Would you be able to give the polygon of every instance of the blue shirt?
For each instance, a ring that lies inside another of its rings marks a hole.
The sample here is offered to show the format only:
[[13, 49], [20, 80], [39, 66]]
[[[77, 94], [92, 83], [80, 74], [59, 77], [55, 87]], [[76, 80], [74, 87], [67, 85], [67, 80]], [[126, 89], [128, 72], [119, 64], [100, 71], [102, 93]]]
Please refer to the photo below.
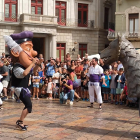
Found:
[[[44, 72], [40, 71], [38, 73], [40, 77], [43, 77], [43, 73]], [[44, 82], [42, 81], [44, 80], [40, 79], [40, 83]]]
[[50, 65], [50, 63], [46, 65], [48, 68], [46, 74], [48, 76], [53, 76], [53, 75], [55, 72], [54, 66]]
[[110, 74], [109, 77], [110, 79], [109, 80], [107, 74], [106, 76], [105, 74], [105, 83], [108, 85], [106, 86], [102, 84], [102, 87], [110, 88], [110, 81], [108, 81], [111, 80], [111, 78]]

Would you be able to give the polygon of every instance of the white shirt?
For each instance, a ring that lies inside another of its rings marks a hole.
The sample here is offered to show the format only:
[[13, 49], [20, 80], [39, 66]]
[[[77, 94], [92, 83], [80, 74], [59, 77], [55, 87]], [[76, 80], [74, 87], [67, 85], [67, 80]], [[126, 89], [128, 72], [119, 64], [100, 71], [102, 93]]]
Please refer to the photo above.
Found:
[[117, 70], [119, 71], [120, 68], [124, 68], [123, 67], [122, 63], [118, 65]]
[[[60, 78], [60, 73], [58, 72], [56, 73], [54, 73], [52, 77], [52, 78], [56, 77], [54, 78]], [[53, 79], [53, 83], [59, 83], [59, 79]]]

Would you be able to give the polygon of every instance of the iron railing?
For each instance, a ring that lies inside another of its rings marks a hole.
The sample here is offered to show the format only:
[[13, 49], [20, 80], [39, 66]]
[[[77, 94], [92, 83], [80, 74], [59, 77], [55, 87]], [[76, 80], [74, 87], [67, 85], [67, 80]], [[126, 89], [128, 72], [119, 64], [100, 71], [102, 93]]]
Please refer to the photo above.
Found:
[[57, 18], [57, 21], [60, 26], [74, 27], [81, 27], [94, 28], [94, 20], [88, 20], [82, 21], [78, 19], [61, 19]]

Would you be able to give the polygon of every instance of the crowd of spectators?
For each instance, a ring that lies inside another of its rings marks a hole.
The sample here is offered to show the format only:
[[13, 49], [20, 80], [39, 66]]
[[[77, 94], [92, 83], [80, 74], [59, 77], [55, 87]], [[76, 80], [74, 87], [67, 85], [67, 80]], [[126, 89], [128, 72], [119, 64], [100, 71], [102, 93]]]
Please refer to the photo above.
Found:
[[[38, 70], [30, 76], [29, 83], [29, 88], [31, 92], [33, 100], [41, 98], [45, 98], [49, 100], [55, 99], [56, 98], [60, 98], [60, 103], [63, 103], [68, 104], [67, 99], [71, 100], [69, 101], [70, 105], [72, 105], [75, 98], [77, 102], [78, 101], [81, 100], [89, 102], [89, 97], [88, 88], [89, 80], [87, 76], [89, 68], [92, 64], [92, 60], [88, 60], [88, 53], [87, 55], [86, 53], [84, 58], [80, 58], [80, 55], [77, 55], [77, 59], [72, 61], [69, 53], [67, 53], [64, 62], [60, 62], [59, 58], [54, 59], [52, 57], [48, 60], [44, 60], [43, 55], [39, 53], [39, 60], [41, 64]], [[123, 66], [120, 61], [112, 63], [111, 65], [105, 65], [102, 59], [100, 59], [99, 64], [103, 69], [104, 70], [106, 86], [102, 84], [102, 79], [100, 79], [100, 83], [102, 95], [104, 103], [109, 103], [117, 105], [119, 104], [121, 105], [125, 104], [127, 106], [136, 106], [137, 104], [137, 98], [131, 98], [128, 96], [127, 89], [127, 82], [125, 78], [123, 67]], [[16, 96], [14, 92], [14, 87], [11, 87], [11, 76], [13, 65], [10, 56], [6, 57], [4, 52], [2, 55], [0, 61], [0, 73], [3, 77], [1, 81], [3, 85], [3, 91], [0, 95], [1, 96], [3, 101], [10, 99], [15, 100], [20, 103], [20, 101]], [[96, 99], [96, 93], [95, 95], [95, 101]]]

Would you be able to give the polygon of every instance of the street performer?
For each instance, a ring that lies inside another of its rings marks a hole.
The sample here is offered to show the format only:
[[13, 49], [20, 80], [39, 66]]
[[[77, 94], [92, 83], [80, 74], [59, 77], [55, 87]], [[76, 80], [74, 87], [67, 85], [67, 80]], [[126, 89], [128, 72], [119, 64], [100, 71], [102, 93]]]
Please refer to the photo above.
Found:
[[102, 106], [102, 98], [101, 93], [100, 80], [100, 76], [103, 80], [103, 83], [106, 87], [105, 78], [102, 67], [101, 68], [98, 64], [98, 60], [97, 58], [93, 58], [92, 61], [92, 65], [91, 65], [87, 74], [87, 75], [89, 78], [89, 84], [88, 88], [89, 86], [89, 91], [90, 101], [91, 105], [89, 106], [87, 106], [93, 108], [94, 98], [94, 92], [96, 92], [97, 98], [97, 102], [99, 103], [99, 107], [100, 111], [102, 109], [101, 104]]
[[17, 34], [13, 34], [10, 36], [5, 35], [4, 38], [8, 47], [9, 48], [11, 57], [14, 64], [13, 70], [12, 73], [12, 86], [16, 87], [15, 88], [15, 92], [16, 94], [23, 103], [25, 106], [22, 112], [19, 120], [17, 120], [16, 124], [20, 129], [26, 131], [28, 126], [23, 124], [23, 122], [28, 113], [31, 113], [32, 109], [32, 105], [30, 97], [30, 92], [28, 88], [29, 78], [32, 70], [35, 71], [37, 70], [40, 64], [39, 60], [37, 58], [33, 58], [37, 55], [37, 52], [33, 50], [32, 37], [33, 39], [33, 33], [29, 31], [25, 31]]

